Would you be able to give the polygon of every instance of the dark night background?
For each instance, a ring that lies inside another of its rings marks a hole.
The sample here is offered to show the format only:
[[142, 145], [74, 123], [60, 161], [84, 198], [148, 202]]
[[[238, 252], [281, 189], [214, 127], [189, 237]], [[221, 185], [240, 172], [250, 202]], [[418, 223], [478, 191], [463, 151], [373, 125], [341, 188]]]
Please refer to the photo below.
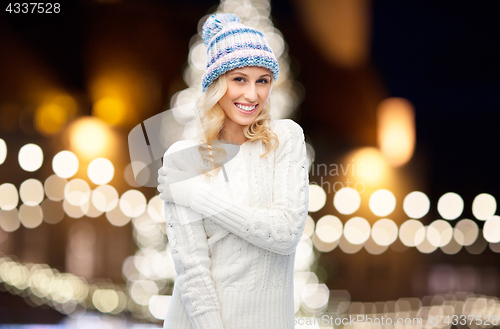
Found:
[[[402, 97], [411, 101], [415, 107], [417, 143], [414, 157], [425, 163], [427, 194], [431, 200], [431, 216], [439, 217], [435, 207], [438, 197], [447, 192], [456, 192], [463, 197], [465, 204], [463, 218], [473, 218], [470, 205], [477, 194], [487, 193], [500, 198], [499, 150], [500, 58], [500, 25], [496, 1], [372, 0], [371, 5], [372, 19], [370, 61], [363, 67], [353, 70], [337, 67], [326, 60], [308, 36], [300, 20], [296, 2], [289, 0], [271, 0], [271, 15], [275, 27], [281, 31], [287, 44], [295, 79], [304, 86], [305, 96], [294, 117], [316, 148], [318, 161], [328, 161], [327, 153], [335, 157], [349, 148], [376, 145], [374, 134], [367, 132], [368, 137], [361, 139], [351, 138], [363, 113], [359, 111], [360, 93], [370, 89], [370, 81], [377, 81], [385, 97]], [[155, 66], [163, 78], [162, 103], [166, 103], [174, 93], [187, 87], [181, 77], [187, 62], [190, 38], [197, 33], [198, 19], [217, 8], [219, 2], [206, 0], [162, 1], [125, 1], [115, 4], [99, 4], [89, 1], [80, 2], [68, 13], [62, 17], [14, 32], [5, 14], [0, 14], [0, 41], [3, 33], [12, 34], [54, 72], [68, 89], [85, 90], [86, 73], [84, 62], [85, 45], [91, 41], [93, 35], [110, 29], [109, 42], [113, 44], [113, 33], [134, 34], [154, 30], [157, 25], [137, 31], [137, 27], [152, 19], [165, 21], [159, 29], [168, 30], [168, 40], [158, 44], [146, 42], [134, 46], [144, 49], [143, 57]], [[464, 249], [449, 262], [455, 264], [473, 263], [479, 267], [490, 264], [497, 255], [488, 249], [480, 255], [469, 255]], [[14, 98], [16, 87], [9, 83], [9, 75], [2, 77], [2, 70], [7, 68], [0, 63], [0, 102]], [[22, 309], [20, 298], [0, 291], [0, 317], [4, 308], [14, 305]], [[28, 142], [35, 135], [27, 136], [16, 130], [3, 132], [1, 138]], [[429, 264], [443, 262], [447, 255], [437, 251], [425, 257]], [[13, 54], [5, 52], [0, 43], [0, 61], [4, 62]], [[353, 293], [353, 297], [363, 299], [364, 295]]]

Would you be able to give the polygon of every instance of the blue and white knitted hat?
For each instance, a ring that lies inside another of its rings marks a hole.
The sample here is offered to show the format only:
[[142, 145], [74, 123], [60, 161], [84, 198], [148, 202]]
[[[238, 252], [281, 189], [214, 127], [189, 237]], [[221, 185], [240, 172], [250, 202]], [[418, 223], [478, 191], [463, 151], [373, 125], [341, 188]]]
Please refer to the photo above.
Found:
[[202, 81], [203, 93], [221, 75], [230, 70], [247, 66], [257, 66], [266, 68], [271, 71], [275, 82], [278, 78], [279, 72], [279, 67], [278, 62], [266, 38], [261, 32], [242, 24], [239, 17], [235, 14], [223, 13], [219, 13], [210, 16], [203, 26], [203, 39], [207, 49], [207, 63], [205, 71], [202, 77]]

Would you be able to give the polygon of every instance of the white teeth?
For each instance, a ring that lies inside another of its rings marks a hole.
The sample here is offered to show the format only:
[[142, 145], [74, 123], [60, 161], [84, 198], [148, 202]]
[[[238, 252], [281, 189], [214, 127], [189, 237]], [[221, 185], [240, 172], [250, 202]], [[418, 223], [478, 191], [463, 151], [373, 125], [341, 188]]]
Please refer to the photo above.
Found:
[[256, 105], [252, 106], [244, 106], [240, 104], [234, 104], [238, 107], [243, 110], [248, 111], [253, 111], [251, 110], [255, 109]]

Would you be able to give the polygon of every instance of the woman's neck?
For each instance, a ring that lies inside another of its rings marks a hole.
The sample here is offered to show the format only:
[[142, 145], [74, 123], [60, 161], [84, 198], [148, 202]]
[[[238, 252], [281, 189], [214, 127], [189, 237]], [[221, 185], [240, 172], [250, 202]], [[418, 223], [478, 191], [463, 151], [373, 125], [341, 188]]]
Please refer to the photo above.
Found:
[[[218, 139], [232, 141], [241, 145], [247, 141], [248, 139], [244, 134], [243, 130], [243, 126], [238, 125], [231, 129], [227, 129], [231, 127], [223, 127], [225, 128], [221, 131], [220, 138]], [[239, 132], [234, 132], [237, 130]]]

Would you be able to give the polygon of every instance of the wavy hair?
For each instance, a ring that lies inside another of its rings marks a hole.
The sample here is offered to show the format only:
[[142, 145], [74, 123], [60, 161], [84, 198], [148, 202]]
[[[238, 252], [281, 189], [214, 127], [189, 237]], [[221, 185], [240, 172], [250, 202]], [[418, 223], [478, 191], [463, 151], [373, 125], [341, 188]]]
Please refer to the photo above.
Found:
[[[225, 94], [227, 90], [227, 73], [219, 76], [209, 87], [196, 103], [200, 116], [202, 127], [197, 127], [203, 131], [205, 135], [200, 137], [200, 146], [198, 149], [202, 158], [208, 166], [203, 171], [205, 175], [210, 176], [216, 175], [219, 171], [227, 155], [224, 147], [215, 140], [219, 140], [223, 131], [225, 121], [227, 116], [221, 107], [218, 102]], [[260, 139], [267, 149], [260, 157], [264, 157], [268, 156], [270, 152], [278, 147], [279, 143], [277, 135], [270, 129], [270, 122], [271, 118], [270, 111], [270, 101], [268, 99], [263, 109], [253, 123], [244, 127], [244, 134], [250, 143]], [[271, 78], [270, 84], [272, 89], [275, 80]]]

